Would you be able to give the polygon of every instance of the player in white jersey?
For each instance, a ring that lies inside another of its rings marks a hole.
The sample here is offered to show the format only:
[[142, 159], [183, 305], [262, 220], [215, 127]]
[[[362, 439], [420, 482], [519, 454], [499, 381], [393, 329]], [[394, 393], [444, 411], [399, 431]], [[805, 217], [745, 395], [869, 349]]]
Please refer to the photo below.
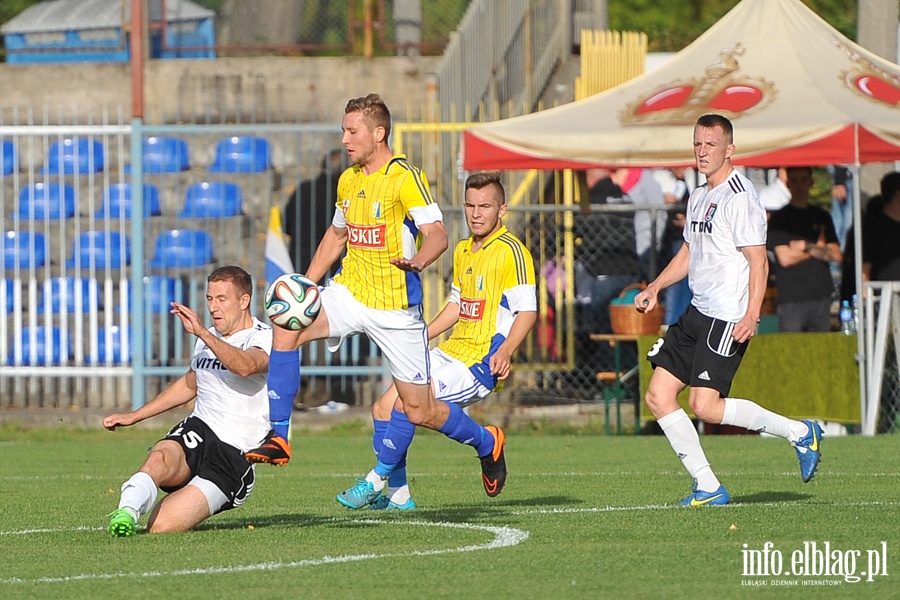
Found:
[[[153, 533], [189, 530], [210, 516], [243, 504], [254, 487], [255, 467], [247, 462], [244, 453], [260, 444], [269, 430], [266, 377], [272, 341], [272, 328], [251, 315], [252, 280], [249, 274], [238, 266], [225, 266], [212, 271], [207, 280], [207, 306], [214, 325], [206, 329], [196, 312], [178, 302], [171, 303], [171, 312], [179, 317], [186, 331], [197, 336], [191, 366], [188, 371], [147, 404], [130, 413], [109, 415], [103, 419], [103, 426], [109, 430], [132, 425], [196, 400], [193, 412], [153, 446], [140, 469], [122, 485], [119, 508], [110, 515], [110, 532], [117, 537], [134, 535], [138, 518], [152, 510], [146, 529]], [[156, 499], [160, 489], [168, 493], [158, 504]]]
[[693, 295], [692, 305], [647, 354], [654, 370], [644, 399], [682, 463], [694, 480], [691, 493], [681, 503], [687, 506], [726, 505], [730, 500], [729, 494], [713, 472], [701, 446], [700, 439], [687, 413], [677, 405], [677, 395], [690, 384], [689, 404], [696, 417], [706, 422], [737, 426], [785, 438], [793, 445], [799, 460], [802, 481], [808, 482], [815, 474], [820, 459], [821, 427], [812, 421], [795, 421], [767, 410], [748, 400], [727, 397], [734, 377], [750, 339], [755, 335], [768, 276], [765, 211], [751, 182], [732, 168], [733, 130], [731, 122], [721, 115], [709, 114], [698, 119], [693, 132], [693, 148], [698, 171], [707, 177], [707, 183], [695, 189], [688, 202], [684, 245], [657, 278], [635, 297], [635, 308], [640, 311], [652, 310], [657, 304], [659, 292], [687, 276]]

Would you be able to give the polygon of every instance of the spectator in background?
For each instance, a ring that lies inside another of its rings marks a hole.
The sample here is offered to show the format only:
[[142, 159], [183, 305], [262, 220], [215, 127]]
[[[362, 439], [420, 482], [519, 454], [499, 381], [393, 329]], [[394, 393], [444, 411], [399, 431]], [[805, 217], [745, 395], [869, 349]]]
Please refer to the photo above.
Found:
[[[635, 248], [643, 268], [642, 279], [649, 279], [655, 277], [662, 267], [659, 260], [662, 236], [668, 219], [666, 211], [637, 210], [634, 214]], [[634, 206], [665, 206], [665, 200], [662, 191], [651, 170], [631, 168], [616, 169], [611, 175], [612, 179], [627, 195]]]
[[[315, 177], [300, 182], [289, 197], [283, 211], [284, 232], [289, 238], [288, 246], [294, 268], [303, 274], [310, 263], [318, 242], [331, 224], [337, 196], [336, 189], [338, 178], [343, 170], [344, 154], [342, 149], [333, 149], [322, 157], [320, 173]], [[311, 376], [302, 380], [300, 393], [294, 407], [299, 410], [310, 409], [335, 401], [355, 405], [355, 394], [353, 386], [327, 385], [327, 376]], [[308, 365], [354, 366], [357, 362], [348, 350], [346, 359], [336, 352], [328, 363], [326, 344], [317, 344], [302, 352], [310, 352]], [[360, 363], [366, 360], [370, 353], [370, 344], [367, 336], [355, 336], [356, 352]]]
[[[581, 303], [589, 305], [589, 310], [584, 321], [588, 333], [612, 333], [607, 307], [612, 299], [616, 298], [627, 285], [640, 281], [642, 268], [636, 249], [636, 216], [633, 211], [621, 212], [592, 212], [575, 215], [573, 227], [575, 250], [575, 271], [576, 293]], [[586, 173], [590, 206], [630, 204], [630, 198], [613, 179], [613, 172], [607, 169], [588, 169]]]
[[761, 189], [759, 193], [759, 197], [768, 215], [780, 209], [787, 205], [792, 197], [787, 185], [787, 169], [783, 167], [779, 167], [775, 179], [766, 186]]
[[305, 270], [308, 266], [318, 243], [331, 223], [335, 206], [337, 181], [343, 169], [343, 151], [335, 148], [325, 155], [322, 160], [320, 173], [314, 178], [301, 181], [293, 191], [288, 199], [283, 212], [284, 233], [290, 238], [289, 250], [295, 268]]
[[832, 199], [831, 216], [842, 250], [846, 250], [846, 234], [853, 222], [853, 202], [852, 173], [847, 167], [835, 166], [828, 169], [832, 172], [833, 184], [831, 193]]
[[774, 254], [773, 270], [778, 291], [777, 310], [780, 332], [827, 331], [831, 329], [831, 299], [835, 288], [830, 269], [830, 262], [841, 263], [842, 255], [831, 218], [827, 211], [809, 204], [809, 192], [813, 184], [812, 169], [808, 167], [791, 167], [786, 170], [788, 188], [792, 197], [788, 205], [772, 213], [769, 220], [767, 246]]
[[881, 203], [877, 205], [870, 204], [863, 222], [862, 239], [863, 256], [862, 260], [863, 282], [872, 281], [900, 281], [900, 172], [894, 171], [883, 176], [880, 183]]
[[[697, 185], [697, 174], [694, 170], [683, 167], [656, 170], [654, 176], [662, 191], [666, 204], [677, 209], [668, 213], [667, 223], [662, 235], [662, 260], [659, 269], [664, 269], [670, 259], [676, 255], [684, 243], [685, 209], [690, 194]], [[672, 325], [689, 306], [692, 296], [688, 280], [686, 278], [665, 289], [665, 310], [664, 325]]]

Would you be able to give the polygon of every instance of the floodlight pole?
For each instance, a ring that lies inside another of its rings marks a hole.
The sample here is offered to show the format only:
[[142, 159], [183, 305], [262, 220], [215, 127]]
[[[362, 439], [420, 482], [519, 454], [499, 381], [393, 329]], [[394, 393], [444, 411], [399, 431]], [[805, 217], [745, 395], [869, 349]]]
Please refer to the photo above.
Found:
[[131, 340], [133, 374], [132, 379], [132, 408], [137, 409], [145, 404], [145, 346], [143, 282], [144, 245], [143, 240], [144, 213], [143, 206], [143, 143], [142, 122], [144, 110], [144, 50], [145, 44], [144, 31], [145, 14], [142, 0], [131, 0], [130, 45], [130, 56], [132, 91], [131, 172], [132, 209], [131, 228], [132, 252], [132, 262], [130, 275], [131, 289], [129, 300], [133, 336]]

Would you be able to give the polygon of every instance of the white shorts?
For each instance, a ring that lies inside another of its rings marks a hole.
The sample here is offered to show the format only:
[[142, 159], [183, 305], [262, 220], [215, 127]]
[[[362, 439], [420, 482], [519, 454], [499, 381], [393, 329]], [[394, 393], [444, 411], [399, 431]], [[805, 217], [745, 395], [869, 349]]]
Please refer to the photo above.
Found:
[[492, 392], [476, 379], [469, 367], [459, 360], [450, 356], [438, 348], [431, 350], [432, 378], [436, 399], [464, 406], [476, 403]]
[[430, 363], [426, 325], [419, 306], [395, 310], [374, 309], [361, 304], [345, 286], [330, 280], [321, 291], [321, 303], [329, 324], [328, 349], [335, 353], [345, 339], [351, 334], [364, 333], [379, 347], [388, 361], [393, 378], [398, 381], [426, 385], [430, 379]]

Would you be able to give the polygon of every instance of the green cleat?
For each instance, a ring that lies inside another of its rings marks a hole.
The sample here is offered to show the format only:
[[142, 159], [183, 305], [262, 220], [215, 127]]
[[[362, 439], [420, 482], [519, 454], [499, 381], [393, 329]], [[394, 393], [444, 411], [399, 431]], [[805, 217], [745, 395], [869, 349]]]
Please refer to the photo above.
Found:
[[115, 537], [125, 537], [134, 536], [136, 532], [136, 522], [131, 512], [125, 508], [120, 508], [109, 515], [110, 517], [109, 531]]

